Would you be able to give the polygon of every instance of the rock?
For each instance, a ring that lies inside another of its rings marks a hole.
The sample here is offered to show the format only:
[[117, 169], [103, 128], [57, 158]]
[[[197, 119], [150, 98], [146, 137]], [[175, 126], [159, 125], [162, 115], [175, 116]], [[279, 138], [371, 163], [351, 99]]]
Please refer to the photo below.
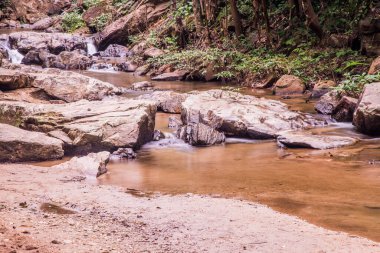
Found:
[[134, 74], [138, 76], [142, 76], [147, 74], [151, 68], [151, 65], [150, 64], [146, 64], [146, 65], [141, 66], [136, 69]]
[[61, 164], [52, 167], [53, 169], [58, 170], [73, 171], [78, 172], [86, 177], [86, 178], [93, 179], [107, 172], [107, 165], [109, 161], [110, 157], [110, 153], [105, 151], [97, 153], [91, 153], [86, 156], [82, 157], [75, 157], [71, 159], [71, 160]]
[[168, 121], [169, 121], [168, 123], [168, 127], [171, 128], [177, 129], [183, 125], [181, 120], [178, 116], [174, 115], [170, 115], [172, 116], [169, 116]]
[[305, 90], [305, 85], [303, 81], [299, 78], [295, 76], [289, 75], [283, 75], [274, 85], [274, 93], [277, 95], [285, 95], [298, 94], [302, 94]]
[[150, 58], [157, 57], [164, 54], [164, 52], [160, 49], [153, 47], [146, 49], [143, 54], [145, 58]]
[[46, 17], [34, 23], [30, 28], [33, 30], [44, 30], [50, 27], [55, 23], [55, 19], [51, 17]]
[[72, 141], [73, 150], [66, 150], [70, 153], [85, 153], [103, 150], [112, 150], [123, 147], [138, 148], [153, 139], [156, 106], [153, 102], [139, 100], [115, 99], [116, 100], [98, 101], [89, 101], [83, 100], [76, 102], [65, 104], [33, 104], [18, 102], [0, 101], [0, 120], [15, 125], [21, 125], [24, 129], [45, 132], [50, 132], [56, 130], [62, 130]]
[[330, 135], [326, 136], [318, 135], [314, 135], [301, 132], [283, 132], [278, 136], [277, 140], [279, 144], [291, 148], [303, 148], [324, 149], [328, 149], [341, 147], [355, 144], [358, 141], [355, 139], [350, 137], [334, 136]]
[[191, 145], [196, 146], [207, 146], [219, 144], [223, 143], [225, 141], [225, 137], [224, 133], [220, 132], [209, 126], [201, 123], [196, 123], [198, 124], [188, 124], [180, 128], [178, 132], [178, 137]]
[[124, 62], [120, 64], [118, 64], [118, 66], [121, 71], [128, 72], [134, 72], [138, 69], [138, 65], [133, 62], [129, 61], [125, 62]]
[[133, 150], [134, 149], [128, 148], [119, 148], [118, 150], [112, 153], [112, 158], [115, 159], [136, 159], [137, 155]]
[[68, 102], [78, 101], [82, 99], [93, 100], [100, 100], [107, 96], [117, 94], [121, 94], [123, 90], [111, 84], [73, 72], [65, 71], [65, 72], [55, 69], [38, 69], [29, 67], [22, 67], [22, 68], [14, 70], [0, 68], [0, 90], [6, 90], [30, 87], [39, 88], [46, 92], [51, 98], [58, 99]]
[[326, 115], [331, 115], [338, 104], [340, 100], [340, 97], [337, 91], [330, 91], [321, 97], [319, 101], [317, 102], [315, 106], [315, 110], [320, 113]]
[[152, 83], [148, 81], [143, 81], [141, 82], [137, 82], [132, 84], [131, 87], [132, 89], [137, 91], [138, 90], [150, 90], [154, 87], [153, 83]]
[[346, 48], [350, 46], [350, 36], [345, 34], [331, 34], [327, 40], [327, 42], [330, 47], [339, 48]]
[[12, 162], [35, 161], [50, 160], [59, 159], [64, 156], [64, 152], [62, 146], [63, 143], [60, 140], [50, 137], [43, 133], [26, 131], [16, 127], [10, 125], [4, 124], [0, 124], [0, 162]]
[[375, 135], [380, 135], [380, 83], [372, 83], [366, 85], [362, 94], [359, 100], [358, 106], [354, 114], [353, 123], [359, 131], [366, 134]]
[[103, 51], [101, 51], [99, 52], [100, 56], [105, 57], [125, 57], [129, 55], [129, 51], [127, 47], [120, 45], [115, 44], [111, 44]]
[[373, 61], [371, 64], [370, 68], [368, 72], [368, 74], [372, 75], [378, 73], [380, 70], [380, 56], [378, 57], [374, 60]]
[[7, 101], [21, 101], [31, 103], [45, 103], [58, 102], [56, 101], [52, 101], [50, 97], [43, 90], [36, 88], [23, 88], [21, 89], [13, 90], [5, 92], [0, 92], [0, 100]]
[[70, 52], [65, 51], [60, 53], [57, 58], [57, 62], [52, 65], [56, 66], [62, 66], [67, 70], [85, 70], [92, 65], [92, 60], [88, 57], [79, 51], [75, 50]]
[[279, 131], [300, 129], [317, 125], [322, 125], [324, 122], [316, 120], [309, 115], [290, 111], [286, 105], [278, 101], [261, 98], [245, 95], [235, 92], [216, 90], [212, 90], [190, 95], [182, 104], [182, 120], [185, 125], [190, 125], [191, 129], [186, 133], [198, 133], [193, 129], [195, 125], [201, 123], [206, 125], [227, 135], [239, 137], [246, 137], [254, 139], [261, 139], [276, 138]]
[[155, 102], [158, 110], [169, 113], [181, 113], [182, 102], [184, 102], [189, 95], [189, 94], [180, 93], [172, 91], [156, 91], [154, 92], [149, 94], [145, 94], [138, 97], [138, 99], [143, 99], [150, 100]]
[[173, 72], [168, 73], [164, 73], [152, 78], [152, 80], [157, 81], [180, 81], [185, 79], [188, 74], [188, 71], [182, 70], [178, 70]]
[[139, 4], [136, 8], [131, 10], [127, 15], [123, 16], [105, 27], [97, 36], [96, 39], [98, 45], [101, 50], [105, 49], [108, 45], [113, 44], [127, 44], [129, 36], [139, 33], [143, 30], [148, 26], [157, 20], [169, 9], [170, 4], [169, 0], [162, 3], [156, 2], [151, 2]]
[[12, 48], [17, 49], [20, 53], [25, 54], [32, 50], [45, 50], [53, 54], [58, 54], [64, 51], [72, 51], [76, 49], [86, 50], [87, 46], [86, 38], [76, 35], [69, 34], [63, 33], [48, 33], [28, 32], [24, 31], [22, 32], [11, 33], [9, 36], [9, 40]]
[[31, 65], [42, 65], [43, 63], [43, 62], [40, 57], [40, 52], [36, 50], [31, 50], [25, 55], [21, 62], [22, 64]]
[[165, 138], [165, 135], [159, 130], [154, 130], [154, 134], [153, 141], [158, 141]]
[[50, 15], [59, 14], [66, 8], [70, 7], [72, 1], [68, 0], [46, 0], [40, 1], [42, 0], [10, 0], [11, 4], [10, 5], [15, 13], [16, 19], [21, 20], [26, 23], [34, 23], [41, 19]]
[[323, 81], [318, 81], [314, 86], [312, 93], [312, 98], [319, 98], [330, 91], [333, 87], [336, 87], [336, 83], [334, 81], [330, 80], [321, 80]]
[[357, 105], [358, 101], [358, 99], [346, 96], [343, 96], [340, 100], [339, 102], [334, 109], [332, 113], [332, 117], [336, 120], [340, 122], [351, 122], [353, 119], [353, 115]]
[[102, 15], [112, 15], [112, 7], [105, 1], [99, 1], [101, 2], [96, 2], [97, 4], [92, 6], [85, 11], [82, 16], [82, 17], [86, 24], [91, 30], [93, 33], [98, 32], [95, 27], [93, 22], [97, 20], [95, 19]]
[[277, 75], [273, 74], [269, 74], [269, 75], [264, 78], [264, 79], [259, 82], [255, 82], [251, 84], [251, 87], [256, 88], [263, 89], [272, 87], [273, 85], [278, 79]]

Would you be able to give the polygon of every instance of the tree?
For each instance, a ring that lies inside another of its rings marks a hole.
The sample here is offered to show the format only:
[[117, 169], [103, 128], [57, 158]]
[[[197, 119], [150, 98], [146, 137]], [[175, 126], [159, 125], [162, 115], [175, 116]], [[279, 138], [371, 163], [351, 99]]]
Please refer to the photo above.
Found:
[[236, 0], [230, 0], [230, 5], [232, 18], [234, 23], [235, 31], [235, 32], [237, 36], [238, 37], [242, 35], [242, 24], [241, 19], [237, 6]]
[[314, 9], [312, 5], [311, 0], [299, 0], [300, 2], [299, 4], [302, 8], [304, 14], [306, 18], [306, 22], [310, 29], [315, 32], [317, 36], [321, 39], [323, 38], [323, 31], [321, 26], [319, 22], [318, 16], [315, 13]]

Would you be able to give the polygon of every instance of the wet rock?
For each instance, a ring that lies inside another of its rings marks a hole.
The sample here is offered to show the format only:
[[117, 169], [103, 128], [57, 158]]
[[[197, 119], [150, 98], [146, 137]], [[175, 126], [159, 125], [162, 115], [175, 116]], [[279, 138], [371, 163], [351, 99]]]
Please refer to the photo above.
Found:
[[262, 80], [258, 82], [255, 82], [251, 84], [251, 87], [262, 89], [269, 88], [273, 86], [274, 84], [278, 79], [277, 75], [275, 74], [270, 74], [267, 76]]
[[331, 115], [338, 104], [340, 100], [340, 97], [337, 91], [330, 91], [321, 97], [319, 101], [317, 102], [315, 106], [315, 110], [320, 113], [326, 115]]
[[105, 27], [97, 36], [96, 39], [98, 45], [100, 49], [104, 49], [111, 44], [126, 44], [128, 41], [128, 36], [139, 33], [147, 27], [147, 25], [151, 24], [160, 18], [168, 9], [170, 5], [170, 2], [156, 3], [158, 2], [149, 2], [138, 5], [135, 9], [130, 11], [127, 15], [123, 16]]
[[153, 89], [154, 86], [153, 83], [152, 83], [148, 81], [143, 81], [141, 82], [137, 82], [132, 84], [131, 87], [132, 89], [137, 91], [140, 90], [149, 90]]
[[101, 51], [99, 52], [100, 56], [105, 57], [126, 57], [128, 54], [129, 56], [129, 51], [127, 47], [120, 45], [115, 44], [111, 44], [103, 51]]
[[331, 91], [332, 88], [336, 86], [336, 84], [334, 81], [330, 80], [321, 80], [323, 81], [318, 81], [314, 86], [312, 93], [312, 98], [319, 98], [330, 91]]
[[165, 138], [165, 135], [159, 130], [154, 130], [154, 135], [153, 139], [154, 141], [158, 141]]
[[50, 96], [55, 99], [59, 99], [69, 103], [83, 99], [92, 100], [100, 100], [107, 96], [122, 93], [122, 89], [118, 88], [111, 84], [73, 72], [66, 71], [62, 71], [55, 69], [38, 69], [30, 67], [21, 67], [18, 69], [13, 70], [9, 69], [0, 69], [0, 90], [4, 90], [17, 89], [27, 87], [39, 88], [45, 91]]
[[334, 109], [332, 113], [332, 117], [336, 120], [340, 122], [351, 122], [353, 119], [353, 115], [357, 105], [358, 101], [358, 99], [346, 96], [343, 96], [340, 100], [339, 102]]
[[177, 70], [177, 71], [166, 73], [161, 74], [152, 78], [152, 80], [157, 81], [178, 81], [185, 80], [186, 76], [188, 75], [188, 71], [182, 70]]
[[209, 126], [201, 123], [196, 123], [198, 124], [188, 124], [184, 126], [178, 130], [178, 137], [193, 146], [207, 146], [219, 144], [225, 142], [225, 137], [224, 133], [220, 132]]
[[137, 154], [134, 152], [132, 148], [119, 148], [118, 150], [112, 153], [112, 159], [135, 159], [137, 158]]
[[254, 139], [261, 139], [276, 138], [279, 131], [305, 128], [306, 127], [323, 124], [323, 122], [316, 120], [309, 115], [299, 113], [290, 111], [286, 105], [278, 101], [271, 100], [244, 95], [236, 92], [217, 90], [212, 90], [190, 95], [182, 104], [182, 110], [181, 114], [183, 123], [192, 127], [197, 124], [202, 123], [229, 136], [246, 137]]
[[21, 64], [32, 65], [42, 65], [43, 63], [43, 62], [40, 57], [40, 52], [36, 50], [31, 50], [26, 54], [22, 60]]
[[129, 61], [125, 62], [124, 62], [118, 65], [118, 67], [119, 67], [121, 71], [128, 72], [134, 72], [138, 69], [138, 65], [133, 62]]
[[170, 116], [169, 115], [168, 122], [169, 120], [168, 124], [168, 127], [171, 128], [177, 129], [183, 125], [181, 120], [178, 116], [174, 115]]
[[27, 32], [23, 31], [10, 34], [9, 38], [12, 48], [18, 49], [21, 53], [26, 54], [32, 50], [45, 50], [53, 54], [58, 54], [64, 51], [72, 51], [76, 49], [86, 50], [87, 46], [86, 38], [76, 35], [69, 34], [63, 33], [49, 33]]
[[378, 57], [374, 60], [373, 61], [371, 64], [370, 68], [368, 72], [368, 74], [372, 75], [378, 73], [380, 70], [380, 56]]
[[97, 153], [91, 153], [86, 156], [82, 157], [74, 157], [69, 161], [52, 167], [55, 169], [69, 171], [78, 172], [83, 175], [87, 178], [92, 179], [98, 177], [103, 174], [107, 173], [107, 165], [109, 161], [110, 157], [110, 153], [105, 151]]
[[62, 146], [62, 141], [54, 138], [50, 137], [43, 133], [27, 131], [10, 125], [4, 124], [0, 124], [0, 162], [11, 162], [34, 161], [50, 160], [59, 159], [63, 157], [64, 153]]
[[159, 56], [164, 54], [164, 52], [160, 49], [153, 47], [146, 49], [143, 54], [145, 58], [150, 58]]
[[285, 95], [298, 94], [302, 94], [305, 90], [305, 85], [303, 81], [299, 78], [295, 76], [291, 75], [283, 75], [274, 85], [274, 93], [277, 95]]
[[328, 149], [335, 148], [352, 145], [358, 141], [356, 139], [349, 137], [335, 136], [327, 135], [329, 136], [316, 135], [300, 132], [283, 132], [278, 136], [277, 141], [281, 146], [285, 146], [291, 148], [301, 148], [324, 149]]
[[372, 135], [380, 135], [380, 83], [372, 83], [366, 85], [362, 94], [359, 100], [358, 106], [354, 114], [353, 123], [360, 132]]
[[57, 58], [57, 63], [54, 63], [55, 66], [63, 66], [63, 69], [68, 70], [85, 70], [92, 65], [92, 60], [88, 57], [86, 56], [84, 51], [82, 52], [78, 50], [76, 50], [69, 52], [65, 51], [60, 53]]
[[134, 74], [138, 76], [142, 76], [147, 74], [151, 68], [151, 65], [150, 64], [146, 64], [146, 65], [141, 66], [136, 69]]
[[14, 125], [20, 125], [29, 130], [45, 132], [50, 132], [56, 130], [61, 130], [72, 140], [73, 150], [66, 150], [71, 153], [85, 153], [103, 150], [113, 150], [122, 147], [138, 148], [153, 139], [154, 126], [156, 109], [155, 104], [147, 101], [121, 99], [117, 100], [97, 101], [89, 101], [83, 100], [76, 102], [64, 104], [33, 104], [17, 102], [0, 101], [0, 120], [9, 122]]
[[145, 94], [137, 98], [141, 99], [145, 99], [153, 101], [156, 103], [158, 110], [169, 113], [181, 113], [181, 108], [182, 102], [184, 102], [189, 95], [188, 94], [173, 92], [175, 91], [156, 91], [150, 94]]

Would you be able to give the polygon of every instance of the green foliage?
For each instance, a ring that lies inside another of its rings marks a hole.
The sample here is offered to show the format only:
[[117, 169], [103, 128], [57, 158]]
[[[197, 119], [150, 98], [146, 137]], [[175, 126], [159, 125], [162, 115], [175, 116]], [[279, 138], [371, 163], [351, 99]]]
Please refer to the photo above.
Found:
[[184, 18], [188, 17], [193, 14], [192, 3], [191, 1], [184, 0], [178, 3], [177, 2], [177, 7], [173, 14], [174, 18]]
[[91, 25], [98, 31], [101, 31], [105, 26], [109, 24], [109, 23], [112, 19], [112, 14], [110, 13], [104, 13], [94, 19]]
[[335, 89], [340, 93], [346, 94], [350, 96], [357, 97], [360, 95], [365, 85], [371, 83], [380, 81], [380, 73], [377, 73], [373, 75], [369, 75], [369, 74], [364, 73], [359, 75], [354, 75], [346, 74], [345, 76], [345, 80], [342, 81]]
[[0, 10], [4, 9], [10, 6], [10, 2], [11, 4], [10, 0], [0, 0]]
[[131, 1], [129, 0], [113, 0], [112, 3], [112, 5], [116, 7], [120, 7], [128, 3], [129, 2]]
[[65, 13], [62, 18], [62, 27], [65, 32], [73, 32], [78, 29], [85, 26], [85, 22], [84, 22], [80, 13], [77, 10], [69, 13]]
[[103, 1], [101, 0], [84, 0], [83, 2], [83, 6], [85, 9], [89, 9], [89, 8], [97, 5], [101, 3]]

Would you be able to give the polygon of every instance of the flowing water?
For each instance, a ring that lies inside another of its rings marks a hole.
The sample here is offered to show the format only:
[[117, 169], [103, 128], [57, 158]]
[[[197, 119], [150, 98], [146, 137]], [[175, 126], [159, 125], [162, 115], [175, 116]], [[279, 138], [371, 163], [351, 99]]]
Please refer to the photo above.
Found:
[[[118, 185], [141, 192], [160, 192], [166, 194], [180, 194], [187, 193], [206, 194], [218, 197], [238, 198], [263, 203], [279, 211], [298, 216], [310, 222], [328, 228], [347, 232], [380, 241], [380, 140], [357, 133], [350, 123], [340, 123], [327, 127], [310, 130], [317, 134], [336, 134], [344, 136], [353, 136], [363, 140], [357, 145], [346, 148], [325, 151], [302, 149], [280, 149], [274, 141], [257, 141], [228, 138], [226, 144], [212, 147], [192, 147], [175, 138], [170, 134], [172, 130], [167, 127], [169, 114], [158, 113], [156, 119], [156, 128], [173, 137], [145, 145], [138, 153], [138, 159], [133, 161], [112, 162], [109, 166], [109, 172], [98, 180], [100, 184]], [[176, 90], [182, 92], [220, 88], [227, 85], [216, 83], [182, 82], [155, 82], [157, 88]], [[147, 80], [143, 77], [135, 77], [131, 74], [123, 73], [102, 73], [86, 72], [85, 74], [128, 88], [133, 82]], [[289, 105], [291, 109], [312, 112], [314, 104], [301, 97], [281, 100]], [[275, 99], [279, 98], [264, 90], [242, 89], [243, 93]]]

